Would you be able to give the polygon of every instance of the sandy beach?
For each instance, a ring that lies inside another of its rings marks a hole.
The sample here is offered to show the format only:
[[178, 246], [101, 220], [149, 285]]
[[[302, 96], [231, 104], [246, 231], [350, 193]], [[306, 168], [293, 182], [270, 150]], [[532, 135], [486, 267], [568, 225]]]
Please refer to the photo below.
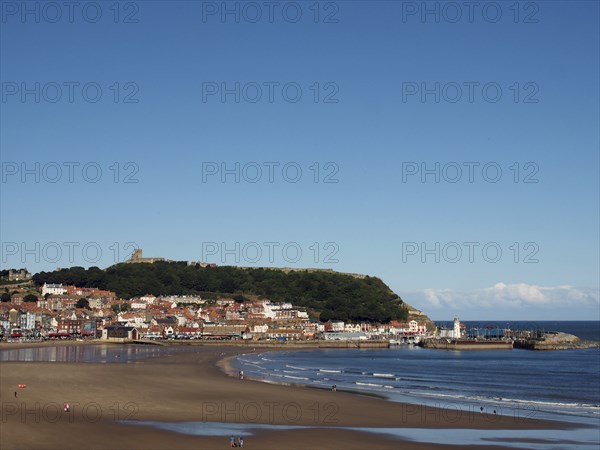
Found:
[[[227, 347], [198, 347], [192, 352], [184, 352], [123, 364], [40, 362], [4, 362], [0, 364], [0, 448], [5, 449], [216, 449], [229, 447], [228, 432], [218, 436], [195, 436], [147, 427], [126, 425], [116, 421], [123, 420], [173, 422], [224, 422], [306, 426], [312, 428], [280, 430], [260, 430], [246, 436], [244, 447], [258, 449], [387, 449], [502, 448], [498, 446], [460, 446], [407, 442], [388, 435], [338, 429], [334, 427], [445, 428], [502, 430], [543, 429], [566, 429], [574, 425], [525, 418], [495, 416], [397, 403], [350, 393], [271, 384], [225, 375], [222, 368], [227, 366], [227, 358], [242, 353], [243, 349]], [[62, 412], [62, 406], [69, 402], [70, 412]], [[24, 390], [16, 387], [21, 383], [28, 385]]]

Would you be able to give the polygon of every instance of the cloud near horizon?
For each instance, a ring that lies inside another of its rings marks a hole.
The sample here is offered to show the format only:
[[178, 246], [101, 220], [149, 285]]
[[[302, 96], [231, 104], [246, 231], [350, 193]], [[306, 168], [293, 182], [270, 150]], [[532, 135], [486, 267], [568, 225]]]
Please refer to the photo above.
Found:
[[585, 307], [592, 308], [600, 306], [600, 298], [598, 290], [574, 287], [569, 285], [549, 286], [530, 285], [525, 283], [509, 284], [498, 282], [492, 287], [469, 291], [460, 291], [449, 289], [435, 289], [431, 288], [425, 289], [415, 295], [425, 309], [453, 309], [458, 310], [475, 309], [480, 311], [485, 310], [507, 310], [511, 311], [534, 308], [542, 309], [560, 307]]

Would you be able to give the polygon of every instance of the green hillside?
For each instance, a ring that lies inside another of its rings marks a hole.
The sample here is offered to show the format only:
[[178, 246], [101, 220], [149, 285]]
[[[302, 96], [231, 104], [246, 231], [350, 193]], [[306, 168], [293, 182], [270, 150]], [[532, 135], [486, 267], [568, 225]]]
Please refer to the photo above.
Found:
[[128, 299], [146, 294], [163, 295], [217, 294], [232, 295], [241, 294], [267, 297], [273, 301], [287, 301], [299, 306], [306, 307], [314, 313], [318, 313], [321, 320], [338, 319], [342, 320], [387, 322], [391, 320], [404, 320], [408, 315], [400, 297], [378, 278], [372, 277], [359, 278], [344, 274], [322, 271], [298, 271], [286, 272], [276, 269], [252, 268], [188, 266], [186, 262], [156, 262], [152, 264], [117, 264], [106, 269], [74, 267], [52, 272], [41, 272], [33, 276], [34, 282], [40, 286], [43, 282], [70, 284], [82, 287], [94, 287], [115, 291], [119, 297]]

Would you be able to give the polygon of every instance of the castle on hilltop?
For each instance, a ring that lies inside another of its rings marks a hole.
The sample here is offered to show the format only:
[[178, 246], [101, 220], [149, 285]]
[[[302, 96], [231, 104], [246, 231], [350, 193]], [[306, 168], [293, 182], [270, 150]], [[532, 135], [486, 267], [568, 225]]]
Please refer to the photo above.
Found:
[[[161, 257], [143, 257], [143, 252], [141, 248], [136, 248], [129, 259], [124, 262], [127, 263], [144, 263], [167, 262], [175, 262], [172, 260]], [[188, 266], [212, 267], [216, 267], [216, 264], [212, 264], [196, 261], [187, 261]]]
[[135, 249], [130, 259], [126, 260], [125, 263], [152, 263], [162, 261], [169, 261], [166, 259], [161, 257], [157, 258], [153, 257], [152, 258], [144, 257], [142, 255], [142, 249], [140, 248], [136, 248], [138, 249]]

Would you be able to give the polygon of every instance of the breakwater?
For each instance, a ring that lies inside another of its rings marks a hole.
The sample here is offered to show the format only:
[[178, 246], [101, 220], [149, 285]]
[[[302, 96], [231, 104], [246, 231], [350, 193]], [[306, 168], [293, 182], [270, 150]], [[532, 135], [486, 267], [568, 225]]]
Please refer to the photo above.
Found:
[[568, 350], [577, 349], [596, 348], [600, 347], [600, 342], [594, 341], [583, 340], [574, 335], [560, 332], [546, 332], [538, 336], [530, 338], [519, 339], [515, 340], [514, 345], [515, 348], [519, 348], [533, 350]]
[[500, 340], [490, 339], [445, 339], [435, 338], [423, 340], [420, 345], [425, 348], [435, 349], [458, 350], [484, 350], [507, 349], [517, 348], [531, 350], [565, 350], [595, 348], [600, 347], [600, 342], [596, 341], [583, 340], [574, 335], [566, 333], [553, 331], [545, 332], [537, 332], [527, 331], [522, 333], [519, 337], [514, 336]]

